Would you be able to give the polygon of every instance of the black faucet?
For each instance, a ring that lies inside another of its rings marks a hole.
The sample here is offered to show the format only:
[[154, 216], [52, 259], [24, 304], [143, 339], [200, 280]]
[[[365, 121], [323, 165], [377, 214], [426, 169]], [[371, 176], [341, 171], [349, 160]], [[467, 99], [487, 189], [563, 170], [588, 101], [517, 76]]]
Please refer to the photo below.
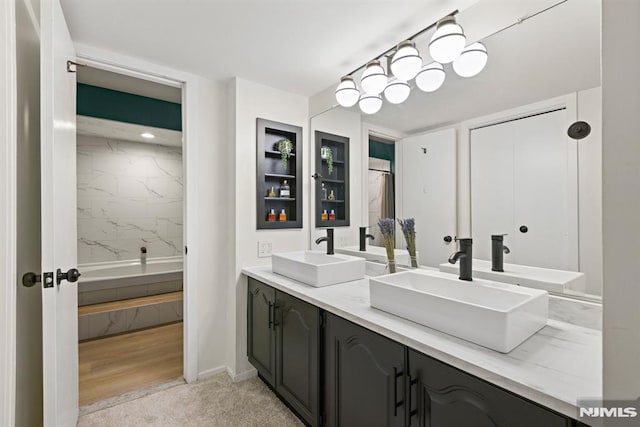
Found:
[[316, 244], [320, 244], [321, 242], [326, 241], [327, 243], [327, 255], [334, 255], [334, 229], [332, 228], [327, 228], [326, 231], [327, 232], [327, 236], [318, 238], [315, 242]]
[[502, 234], [498, 235], [491, 235], [492, 245], [492, 271], [500, 272], [504, 272], [503, 259], [504, 261], [504, 254], [509, 254], [510, 250], [504, 243], [504, 237], [507, 234]]
[[460, 250], [452, 255], [449, 259], [449, 263], [454, 264], [460, 259], [460, 269], [459, 280], [472, 281], [472, 238], [455, 238], [455, 240], [460, 242]]
[[360, 232], [359, 247], [359, 251], [366, 251], [366, 239], [369, 238], [369, 239], [374, 240], [374, 236], [371, 234], [367, 234], [366, 231], [367, 227], [361, 227], [359, 228]]

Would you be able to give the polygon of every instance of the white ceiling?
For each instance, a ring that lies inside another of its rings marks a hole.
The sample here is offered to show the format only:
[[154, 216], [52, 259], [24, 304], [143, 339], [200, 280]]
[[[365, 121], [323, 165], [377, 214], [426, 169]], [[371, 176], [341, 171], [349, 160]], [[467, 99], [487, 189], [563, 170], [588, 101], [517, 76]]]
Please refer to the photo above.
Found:
[[[386, 102], [378, 114], [362, 117], [367, 122], [408, 133], [413, 133], [478, 117], [581, 90], [600, 86], [600, 0], [571, 0], [525, 21], [489, 38], [484, 41], [489, 51], [489, 60], [487, 66], [478, 76], [466, 79], [456, 76], [450, 65], [446, 66], [447, 79], [442, 87], [434, 93], [423, 93], [414, 87], [408, 100], [400, 105], [393, 105]], [[460, 14], [459, 21], [478, 22], [478, 16], [487, 16], [496, 0], [483, 0]], [[539, 11], [545, 7], [542, 1], [531, 2]]]
[[[174, 130], [150, 127], [141, 125], [115, 121], [85, 116], [76, 116], [77, 133], [80, 135], [96, 136], [105, 138], [137, 142], [142, 143], [178, 147], [182, 147], [182, 132]], [[148, 139], [141, 136], [142, 133], [150, 133], [154, 135], [154, 139]]]
[[143, 96], [181, 104], [181, 89], [149, 81], [112, 72], [91, 67], [79, 67], [77, 74], [77, 82], [85, 84]]
[[407, 37], [456, 9], [463, 10], [478, 0], [168, 0], [61, 0], [68, 26], [75, 42], [134, 56], [214, 79], [224, 79], [236, 76], [306, 96], [313, 95], [337, 81], [342, 76]]

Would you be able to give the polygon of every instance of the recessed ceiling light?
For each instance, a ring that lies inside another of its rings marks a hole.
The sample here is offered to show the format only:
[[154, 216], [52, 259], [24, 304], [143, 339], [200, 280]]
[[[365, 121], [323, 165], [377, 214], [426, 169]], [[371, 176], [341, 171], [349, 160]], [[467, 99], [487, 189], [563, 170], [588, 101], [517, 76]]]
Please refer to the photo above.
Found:
[[155, 135], [149, 132], [145, 132], [141, 134], [141, 138], [142, 137], [146, 139], [151, 139], [155, 138]]

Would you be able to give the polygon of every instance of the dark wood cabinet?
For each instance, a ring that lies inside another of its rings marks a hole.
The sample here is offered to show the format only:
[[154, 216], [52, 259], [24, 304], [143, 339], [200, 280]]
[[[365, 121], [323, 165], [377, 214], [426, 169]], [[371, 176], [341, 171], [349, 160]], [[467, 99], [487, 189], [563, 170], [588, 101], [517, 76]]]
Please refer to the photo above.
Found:
[[248, 359], [258, 371], [264, 380], [275, 387], [276, 354], [275, 335], [275, 330], [273, 327], [273, 307], [275, 303], [275, 289], [260, 282], [252, 278], [248, 278], [247, 324], [248, 326], [247, 345]]
[[531, 427], [567, 427], [573, 425], [573, 420], [548, 410], [498, 387], [434, 359], [410, 349], [408, 353], [409, 375], [407, 379], [407, 395], [411, 405], [406, 406], [410, 426], [419, 427], [455, 426], [460, 427], [492, 427], [496, 426]]
[[249, 277], [248, 296], [248, 357], [263, 379], [276, 393], [309, 426], [426, 427], [494, 427], [566, 427], [583, 425], [573, 420], [483, 380], [332, 314], [324, 312], [317, 307]]
[[325, 385], [324, 404], [326, 420], [325, 426], [365, 426], [369, 427], [404, 426], [405, 414], [403, 401], [404, 389], [404, 346], [341, 318], [327, 313], [326, 318], [324, 345], [325, 362], [324, 373]]
[[316, 180], [315, 187], [315, 221], [316, 227], [330, 227], [349, 226], [350, 220], [349, 138], [320, 131], [315, 131], [315, 156], [316, 160], [314, 176]]
[[314, 427], [320, 425], [320, 387], [319, 383], [320, 369], [320, 310], [316, 307], [253, 279], [249, 277], [248, 308], [248, 357], [261, 376], [292, 409], [309, 425]]
[[[257, 118], [257, 180], [256, 184], [257, 194], [257, 229], [302, 228], [303, 188], [302, 181], [302, 127]], [[289, 141], [290, 152], [284, 159], [279, 147], [281, 141]], [[285, 195], [282, 191], [285, 186], [289, 187], [289, 193]], [[287, 219], [281, 220], [280, 215], [284, 211]], [[268, 215], [273, 211], [274, 217]]]

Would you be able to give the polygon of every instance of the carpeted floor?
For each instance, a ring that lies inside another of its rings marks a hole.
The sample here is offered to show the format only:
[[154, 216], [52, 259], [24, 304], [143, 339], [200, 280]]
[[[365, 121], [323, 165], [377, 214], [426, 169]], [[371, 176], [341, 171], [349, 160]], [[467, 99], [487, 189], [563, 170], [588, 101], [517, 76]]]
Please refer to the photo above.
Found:
[[81, 416], [77, 426], [116, 426], [120, 427], [145, 425], [165, 427], [194, 426], [274, 426], [281, 427], [303, 425], [291, 412], [269, 389], [260, 379], [254, 378], [238, 383], [232, 383], [227, 373], [193, 384], [183, 384], [114, 406]]

